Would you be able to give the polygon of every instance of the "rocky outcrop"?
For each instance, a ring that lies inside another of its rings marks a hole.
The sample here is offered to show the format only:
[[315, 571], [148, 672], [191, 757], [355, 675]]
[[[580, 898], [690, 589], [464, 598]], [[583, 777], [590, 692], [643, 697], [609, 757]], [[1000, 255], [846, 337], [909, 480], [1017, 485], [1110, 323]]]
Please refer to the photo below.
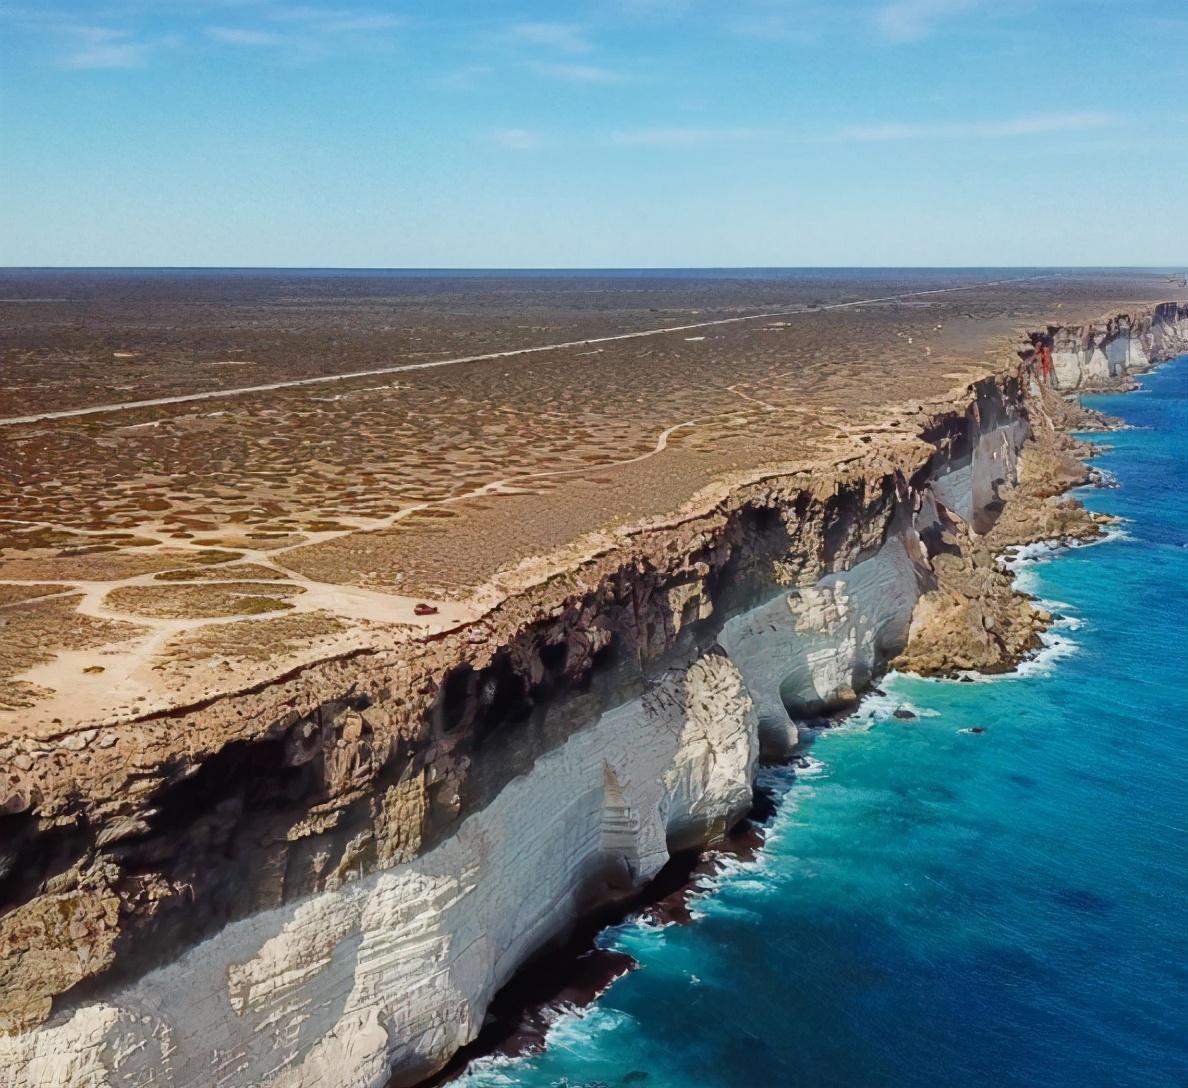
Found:
[[1169, 358], [1188, 351], [1188, 303], [1164, 303], [1146, 312], [1133, 315], [1118, 315], [1103, 322], [1069, 326], [1051, 325], [1044, 332], [1033, 334], [1033, 343], [1041, 350], [1046, 346], [1050, 351], [1053, 386], [1062, 391], [1129, 387], [1132, 375], [1148, 368], [1156, 361]]
[[[1053, 497], [1077, 477], [1074, 454], [1055, 419], [1062, 402], [1034, 378], [1028, 351], [930, 405], [905, 408], [880, 434], [858, 438], [828, 466], [789, 466], [716, 484], [671, 519], [622, 533], [497, 604], [482, 619], [432, 639], [349, 654], [229, 697], [128, 723], [67, 728], [58, 737], [4, 743], [0, 842], [0, 1087], [264, 1085], [291, 1088], [412, 1083], [436, 1069], [477, 1032], [492, 994], [528, 959], [597, 905], [631, 894], [654, 876], [673, 850], [715, 842], [748, 811], [756, 759], [786, 755], [796, 743], [798, 722], [843, 710], [892, 662], [930, 672], [1003, 667], [1033, 647], [1047, 618], [1012, 590], [993, 555], [1029, 535], [1077, 535], [1097, 530], [1077, 508]], [[1135, 322], [1148, 360], [1180, 348], [1185, 313], [1162, 308]], [[193, 738], [179, 757], [177, 735]]]

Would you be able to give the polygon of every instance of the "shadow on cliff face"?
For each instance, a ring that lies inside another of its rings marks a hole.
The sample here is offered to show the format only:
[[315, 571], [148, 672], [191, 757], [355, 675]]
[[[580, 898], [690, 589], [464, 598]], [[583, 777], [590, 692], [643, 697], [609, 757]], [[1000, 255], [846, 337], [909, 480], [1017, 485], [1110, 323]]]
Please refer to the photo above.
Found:
[[[716, 848], [675, 854], [653, 882], [640, 892], [589, 914], [565, 939], [539, 952], [495, 998], [479, 1036], [426, 1084], [442, 1084], [457, 1078], [477, 1056], [513, 1055], [543, 1047], [549, 1028], [562, 1008], [583, 1006], [635, 965], [626, 954], [596, 947], [598, 932], [635, 914], [660, 923], [685, 924], [692, 920], [688, 904], [704, 878], [715, 873], [723, 854], [750, 859], [764, 842], [763, 826], [779, 807], [777, 797], [756, 788], [750, 813]], [[850, 572], [912, 523], [912, 515], [934, 474], [972, 468], [980, 437], [1009, 419], [996, 389], [985, 390], [966, 417], [938, 424], [931, 436], [938, 453], [910, 484], [901, 477], [888, 477], [881, 489], [868, 490], [864, 484], [842, 488], [816, 512], [822, 548], [815, 556], [815, 579], [824, 571]], [[747, 527], [753, 539], [710, 574], [717, 623], [756, 606], [771, 595], [770, 571], [796, 554], [794, 536], [775, 512], [756, 511]], [[852, 685], [829, 697], [808, 701], [789, 684], [781, 686], [780, 697], [790, 717], [805, 724], [798, 759], [820, 730], [850, 715], [889, 659], [907, 640], [906, 620], [879, 634], [872, 659], [851, 671]], [[954, 522], [939, 502], [928, 539], [920, 542], [929, 555], [959, 552], [953, 539]], [[762, 568], [770, 579], [764, 584], [750, 573]], [[802, 521], [812, 514], [806, 502], [797, 514]], [[1002, 506], [988, 508], [985, 515], [994, 520]], [[801, 650], [807, 655], [814, 648], [810, 639]]]

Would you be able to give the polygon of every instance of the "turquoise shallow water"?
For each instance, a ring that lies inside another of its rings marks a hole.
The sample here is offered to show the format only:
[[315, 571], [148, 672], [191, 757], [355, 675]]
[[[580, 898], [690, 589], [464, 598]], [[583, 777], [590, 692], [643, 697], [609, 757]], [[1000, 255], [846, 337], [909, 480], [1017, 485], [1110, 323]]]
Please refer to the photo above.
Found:
[[[1084, 492], [1090, 507], [1126, 517], [1125, 533], [1104, 543], [1041, 556], [1021, 567], [1023, 582], [1065, 616], [1048, 651], [1021, 674], [971, 684], [892, 677], [852, 724], [821, 735], [812, 749], [815, 771], [772, 781], [787, 796], [759, 863], [734, 867], [699, 904], [696, 925], [655, 928], [629, 922], [603, 937], [641, 962], [587, 1010], [560, 1018], [543, 1054], [481, 1064], [464, 1079], [467, 1088], [624, 1085], [646, 1088], [748, 1088], [759, 1085], [1170, 1088], [1188, 1085], [1188, 636], [1188, 361], [1185, 357], [1146, 377], [1142, 393], [1092, 398], [1093, 404], [1140, 427], [1112, 435], [1097, 464], [1117, 477], [1119, 488]], [[903, 703], [921, 715], [909, 723], [890, 716]]]

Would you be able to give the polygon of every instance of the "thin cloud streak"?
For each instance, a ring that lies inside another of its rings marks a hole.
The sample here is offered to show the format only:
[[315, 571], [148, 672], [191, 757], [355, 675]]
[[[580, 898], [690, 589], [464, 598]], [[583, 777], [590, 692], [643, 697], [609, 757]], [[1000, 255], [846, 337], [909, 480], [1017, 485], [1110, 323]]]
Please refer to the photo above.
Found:
[[918, 41], [929, 37], [935, 32], [937, 24], [946, 18], [967, 11], [975, 6], [977, 0], [896, 0], [878, 9], [875, 13], [875, 25], [880, 34], [889, 41], [898, 43]]
[[339, 17], [329, 19], [320, 24], [320, 28], [330, 33], [358, 33], [396, 29], [405, 26], [405, 20], [398, 16], [381, 14], [369, 15], [365, 14], [353, 15], [345, 14]]
[[445, 73], [433, 80], [435, 86], [453, 90], [470, 90], [491, 76], [496, 70], [493, 66], [484, 64], [468, 64]]
[[529, 66], [531, 70], [541, 75], [570, 82], [597, 85], [612, 85], [633, 82], [636, 77], [611, 69], [594, 65], [563, 64], [553, 63], [534, 63]]
[[621, 146], [680, 147], [693, 147], [711, 144], [746, 142], [773, 138], [771, 130], [751, 128], [682, 127], [678, 126], [615, 131], [610, 134], [608, 142]]
[[[161, 13], [161, 6], [143, 7], [133, 0], [108, 14], [145, 24], [118, 26], [73, 22], [64, 14], [27, 8], [0, 8], [0, 24], [15, 27], [25, 34], [44, 38], [51, 51], [45, 62], [60, 70], [138, 69], [150, 66], [167, 49], [179, 55], [215, 44], [236, 48], [272, 48], [291, 53], [294, 59], [315, 59], [348, 51], [365, 51], [375, 48], [385, 33], [407, 26], [407, 18], [390, 13], [359, 8], [257, 3], [252, 0], [197, 0], [182, 11], [196, 20], [183, 30], [165, 33], [176, 24], [157, 25], [158, 33], [151, 33], [146, 20]], [[241, 26], [220, 22], [204, 26], [201, 16], [218, 19], [251, 17], [251, 22]]]
[[542, 134], [531, 130], [520, 128], [505, 128], [495, 130], [488, 134], [488, 138], [494, 143], [503, 148], [516, 151], [528, 151], [540, 149], [545, 145], [546, 141]]
[[359, 10], [310, 7], [265, 10], [265, 16], [275, 22], [305, 25], [309, 30], [330, 33], [351, 33], [395, 29], [405, 25], [406, 20], [400, 16], [388, 13]]
[[591, 52], [592, 47], [588, 39], [588, 31], [586, 27], [576, 24], [552, 22], [524, 22], [514, 24], [507, 29], [503, 37], [510, 42], [542, 47], [564, 53], [579, 54]]
[[938, 139], [996, 139], [1084, 131], [1109, 127], [1119, 124], [1121, 119], [1117, 115], [1105, 113], [1080, 112], [1029, 116], [993, 121], [938, 123], [890, 123], [842, 128], [835, 137], [839, 140], [857, 142], [883, 142]]
[[277, 35], [268, 32], [246, 29], [222, 27], [208, 27], [207, 32], [208, 36], [218, 41], [228, 44], [246, 46], [273, 46], [282, 44], [284, 39]]
[[62, 28], [64, 33], [75, 42], [74, 48], [55, 63], [57, 67], [72, 70], [105, 69], [127, 69], [143, 67], [156, 43], [133, 39], [125, 32], [102, 27], [86, 26], [69, 26]]

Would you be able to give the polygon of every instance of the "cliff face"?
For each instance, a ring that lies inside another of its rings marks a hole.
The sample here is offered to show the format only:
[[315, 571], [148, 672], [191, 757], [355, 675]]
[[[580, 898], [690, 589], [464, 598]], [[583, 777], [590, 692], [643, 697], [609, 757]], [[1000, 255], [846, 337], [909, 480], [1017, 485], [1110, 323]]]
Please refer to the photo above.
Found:
[[1172, 357], [1188, 350], [1188, 303], [1165, 303], [1148, 312], [1132, 315], [1118, 315], [1104, 322], [1070, 326], [1049, 326], [1045, 333], [1034, 334], [1034, 343], [1047, 343], [1051, 352], [1054, 387], [1066, 391], [1091, 388], [1108, 388], [1127, 384], [1131, 373], [1145, 370], [1155, 361]]
[[[1051, 497], [1078, 477], [1073, 449], [1059, 430], [1064, 405], [1037, 380], [1029, 352], [929, 407], [906, 409], [825, 471], [777, 470], [712, 488], [697, 507], [593, 552], [457, 631], [402, 650], [354, 653], [238, 695], [125, 726], [68, 731], [52, 742], [9, 742], [0, 754], [6, 784], [0, 862], [0, 1086], [359, 1086], [417, 1082], [478, 1032], [488, 1001], [524, 961], [594, 906], [629, 894], [655, 875], [673, 849], [712, 843], [747, 812], [756, 760], [789, 753], [801, 721], [846, 708], [890, 662], [928, 672], [1004, 667], [1035, 645], [1046, 618], [1013, 591], [992, 556], [1013, 541], [1098, 531], [1078, 507]], [[1101, 356], [1144, 365], [1188, 348], [1188, 307], [1173, 305], [1105, 328], [1048, 329], [1060, 388], [1094, 382]], [[162, 760], [157, 754], [178, 730], [194, 737], [189, 758]]]

